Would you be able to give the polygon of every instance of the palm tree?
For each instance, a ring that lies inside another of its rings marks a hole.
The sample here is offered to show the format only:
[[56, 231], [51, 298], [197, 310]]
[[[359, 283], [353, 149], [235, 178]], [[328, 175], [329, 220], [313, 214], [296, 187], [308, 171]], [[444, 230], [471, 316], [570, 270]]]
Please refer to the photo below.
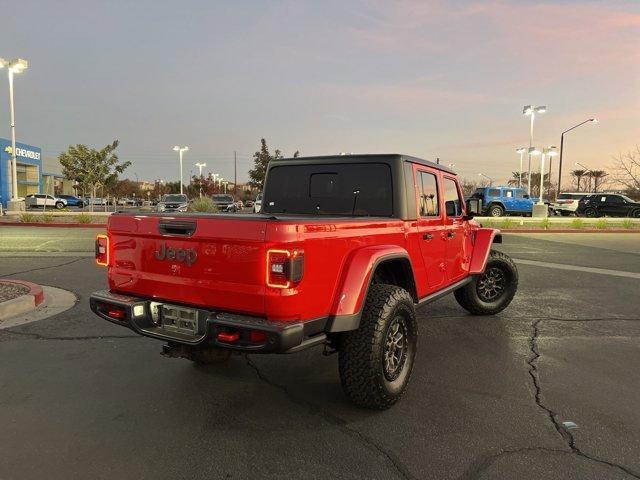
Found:
[[577, 186], [576, 192], [580, 192], [581, 182], [582, 177], [586, 176], [587, 171], [585, 170], [574, 170], [570, 172], [570, 175], [576, 178]]
[[590, 173], [590, 177], [593, 178], [594, 182], [594, 186], [593, 190], [596, 194], [598, 191], [598, 187], [602, 184], [604, 177], [608, 176], [609, 175], [605, 172], [607, 171], [599, 170], [592, 170]]

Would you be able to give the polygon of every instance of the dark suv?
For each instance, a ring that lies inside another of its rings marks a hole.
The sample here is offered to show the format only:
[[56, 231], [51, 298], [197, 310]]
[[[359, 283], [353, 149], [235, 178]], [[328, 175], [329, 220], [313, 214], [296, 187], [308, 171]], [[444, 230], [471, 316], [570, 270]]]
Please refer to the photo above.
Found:
[[629, 217], [640, 218], [640, 203], [620, 194], [592, 194], [580, 199], [576, 212], [576, 216], [593, 217], [600, 217], [604, 216], [613, 217]]

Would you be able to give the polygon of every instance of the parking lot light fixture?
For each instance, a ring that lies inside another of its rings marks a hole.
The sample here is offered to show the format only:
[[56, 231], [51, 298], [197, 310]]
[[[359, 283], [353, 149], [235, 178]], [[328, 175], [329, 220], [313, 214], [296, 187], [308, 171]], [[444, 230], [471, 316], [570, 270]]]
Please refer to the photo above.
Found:
[[15, 124], [14, 91], [13, 83], [15, 73], [20, 73], [28, 68], [28, 63], [26, 60], [18, 58], [17, 59], [7, 60], [0, 58], [0, 68], [7, 67], [9, 83], [10, 120], [11, 140], [12, 151], [11, 154], [11, 175], [12, 181], [11, 196], [12, 200], [17, 200], [18, 195], [16, 147]]
[[493, 178], [489, 177], [489, 176], [482, 173], [480, 173], [477, 175], [484, 177], [489, 180], [490, 183], [489, 186], [492, 186], [493, 182]]
[[[207, 166], [206, 163], [195, 163], [195, 167], [196, 165], [199, 169], [199, 178], [202, 179], [202, 169]], [[199, 195], [200, 199], [202, 196], [202, 182], [200, 182]]]
[[521, 147], [515, 150], [520, 156], [520, 164], [518, 174], [518, 188], [522, 188], [522, 177], [523, 159], [524, 155], [527, 151], [526, 147]]
[[562, 132], [561, 137], [560, 149], [559, 160], [558, 187], [557, 192], [559, 194], [561, 191], [561, 179], [562, 171], [563, 153], [564, 135], [569, 132], [579, 127], [588, 123], [592, 123], [596, 124], [599, 123], [598, 119], [594, 117], [586, 120]]
[[[523, 107], [523, 116], [530, 116], [530, 142], [529, 144], [530, 150], [533, 145], [533, 138], [534, 126], [535, 118], [536, 114], [541, 114], [547, 112], [547, 107], [545, 106], [527, 105]], [[532, 154], [530, 152], [528, 158], [528, 194], [531, 195], [531, 158]]]
[[544, 148], [541, 156], [540, 171], [540, 176], [539, 197], [538, 204], [540, 205], [544, 204], [543, 199], [544, 172], [544, 165], [546, 156], [551, 157], [557, 155], [556, 148], [555, 146], [550, 146], [545, 148]]
[[186, 146], [179, 146], [177, 145], [173, 147], [173, 150], [178, 152], [179, 153], [180, 175], [180, 194], [183, 194], [183, 152], [188, 151], [190, 147]]

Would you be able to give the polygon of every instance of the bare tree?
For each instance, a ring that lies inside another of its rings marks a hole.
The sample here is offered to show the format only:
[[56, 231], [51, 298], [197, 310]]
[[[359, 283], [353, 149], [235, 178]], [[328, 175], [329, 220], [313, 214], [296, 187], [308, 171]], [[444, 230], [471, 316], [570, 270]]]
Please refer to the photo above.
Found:
[[614, 164], [612, 168], [612, 178], [618, 183], [625, 186], [626, 189], [630, 191], [640, 191], [640, 146], [636, 146], [636, 149], [628, 152], [624, 154], [620, 154], [616, 157], [614, 157]]

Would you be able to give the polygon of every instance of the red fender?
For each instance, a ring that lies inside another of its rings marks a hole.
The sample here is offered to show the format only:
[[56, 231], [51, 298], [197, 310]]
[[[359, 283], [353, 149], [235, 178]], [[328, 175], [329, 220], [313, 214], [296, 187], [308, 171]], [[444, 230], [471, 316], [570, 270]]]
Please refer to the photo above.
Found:
[[372, 273], [377, 265], [386, 259], [403, 258], [410, 259], [408, 252], [404, 248], [394, 245], [381, 245], [364, 247], [353, 252], [346, 263], [332, 308], [331, 315], [336, 316], [357, 314], [360, 310], [366, 296]]
[[500, 230], [488, 228], [479, 228], [475, 233], [473, 252], [472, 254], [469, 273], [472, 274], [480, 274], [484, 272], [493, 241], [495, 236], [500, 233]]

